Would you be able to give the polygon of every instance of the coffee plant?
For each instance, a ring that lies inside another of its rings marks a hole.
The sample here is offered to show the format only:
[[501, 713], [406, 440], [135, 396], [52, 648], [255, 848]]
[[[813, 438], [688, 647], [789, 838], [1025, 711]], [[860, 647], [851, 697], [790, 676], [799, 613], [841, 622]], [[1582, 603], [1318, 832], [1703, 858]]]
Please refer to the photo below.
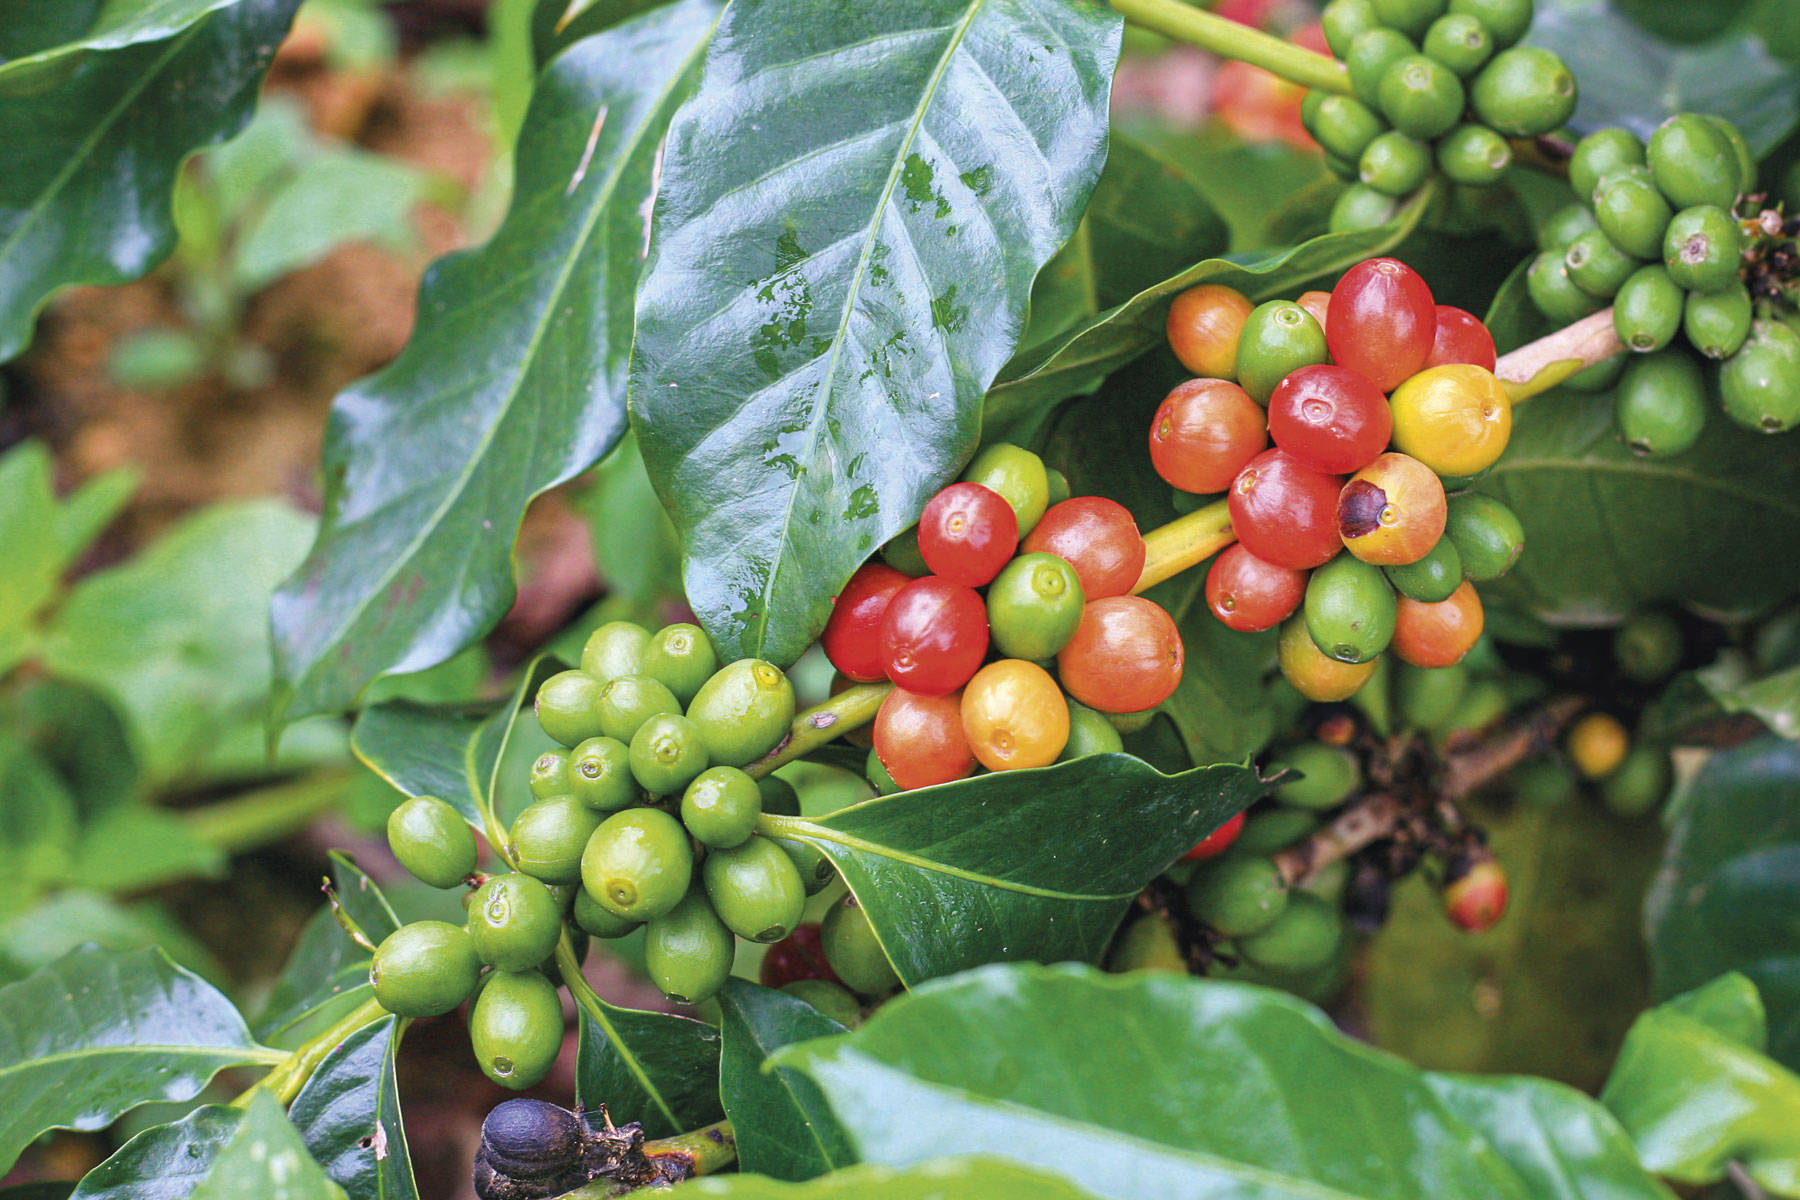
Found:
[[[462, 1172], [482, 1200], [675, 1193], [751, 1197], [1800, 1198], [1800, 439], [1800, 23], [1786, 0], [1385, 0], [1197, 5], [1181, 0], [503, 0], [531, 86], [515, 112], [510, 202], [491, 239], [432, 264], [399, 357], [338, 393], [325, 431], [318, 521], [270, 500], [208, 509], [121, 565], [83, 561], [135, 485], [124, 471], [59, 495], [41, 444], [0, 456], [0, 808], [14, 872], [0, 915], [0, 1168], [0, 1197], [416, 1200], [422, 1191], [402, 1107], [406, 1034], [449, 1030], [497, 1091]], [[20, 358], [62, 288], [129, 282], [166, 260], [195, 330], [129, 358], [166, 382], [264, 370], [237, 330], [255, 291], [349, 238], [394, 238], [426, 178], [321, 140], [261, 88], [301, 0], [0, 4], [0, 361]], [[248, 990], [145, 889], [204, 876], [345, 806], [386, 843], [327, 860], [325, 899], [271, 984]], [[515, 601], [515, 545], [528, 505], [564, 484], [589, 511], [612, 594], [545, 643], [490, 666], [483, 643]], [[1198, 69], [1194, 47], [1215, 57], [1221, 125], [1199, 136], [1125, 102], [1134, 71]], [[106, 1134], [96, 1165], [55, 1172], [59, 1130]], [[623, 963], [663, 996], [661, 1007], [610, 997]], [[322, 225], [286, 193], [303, 182], [339, 205]]]

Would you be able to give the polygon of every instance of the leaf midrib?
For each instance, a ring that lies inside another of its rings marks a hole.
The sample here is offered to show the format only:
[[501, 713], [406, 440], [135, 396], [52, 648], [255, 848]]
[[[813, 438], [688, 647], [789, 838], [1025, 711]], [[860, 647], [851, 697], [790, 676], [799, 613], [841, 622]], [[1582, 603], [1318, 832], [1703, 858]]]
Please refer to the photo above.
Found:
[[1621, 461], [1539, 458], [1522, 458], [1503, 461], [1496, 465], [1490, 475], [1490, 479], [1521, 471], [1562, 471], [1580, 475], [1613, 474], [1634, 477], [1644, 482], [1670, 482], [1710, 491], [1772, 511], [1800, 521], [1800, 504], [1778, 502], [1766, 492], [1736, 485], [1715, 476], [1697, 473], [1688, 469], [1650, 460], [1626, 462]]
[[43, 1066], [100, 1057], [163, 1055], [188, 1058], [211, 1057], [225, 1057], [234, 1062], [275, 1065], [289, 1058], [288, 1052], [255, 1046], [240, 1047], [183, 1045], [144, 1043], [123, 1043], [113, 1046], [91, 1047], [42, 1055], [0, 1067], [0, 1078], [30, 1072]]
[[983, 886], [1035, 897], [1083, 903], [1103, 903], [1129, 899], [1138, 894], [1136, 890], [1115, 894], [1093, 893], [1074, 893], [1019, 883], [981, 874], [894, 848], [803, 819], [787, 818], [768, 818], [772, 826], [779, 823], [778, 831], [781, 835], [835, 843], [849, 849], [881, 857], [928, 872], [945, 875]]
[[[755, 1026], [744, 1016], [741, 1004], [738, 1008], [740, 1022], [761, 1060], [759, 1070], [773, 1074], [792, 1108], [800, 1117], [808, 1135], [817, 1148], [820, 1160], [827, 1164], [827, 1170], [834, 1169], [850, 1164], [838, 1160], [824, 1142], [817, 1125], [808, 1115], [791, 1084], [782, 1074], [795, 1068], [778, 1066], [770, 1061], [771, 1049], [764, 1042]], [[789, 1042], [773, 1048], [777, 1051], [795, 1043]], [[838, 1030], [848, 1032], [841, 1024]]]

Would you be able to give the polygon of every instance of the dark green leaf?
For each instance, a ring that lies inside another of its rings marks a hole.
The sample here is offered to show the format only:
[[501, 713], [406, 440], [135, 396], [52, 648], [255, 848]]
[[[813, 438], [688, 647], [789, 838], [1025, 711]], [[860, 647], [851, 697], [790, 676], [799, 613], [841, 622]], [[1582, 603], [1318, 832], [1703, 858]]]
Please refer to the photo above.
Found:
[[66, 1200], [73, 1195], [74, 1184], [66, 1181], [51, 1181], [22, 1184], [0, 1189], [0, 1200]]
[[1657, 992], [1666, 996], [1692, 989], [1727, 971], [1739, 971], [1755, 982], [1769, 1011], [1769, 1052], [1791, 1068], [1800, 1069], [1800, 929], [1793, 916], [1800, 908], [1800, 813], [1794, 801], [1800, 785], [1800, 745], [1769, 736], [1711, 756], [1699, 774], [1685, 784], [1670, 810], [1670, 837], [1661, 871], [1644, 907]]
[[1508, 604], [1558, 624], [1603, 625], [1658, 602], [1688, 602], [1724, 612], [1754, 611], [1794, 592], [1797, 579], [1795, 559], [1766, 549], [1784, 543], [1800, 518], [1800, 444], [1743, 430], [1715, 408], [1696, 447], [1673, 458], [1637, 458], [1620, 440], [1614, 427], [1611, 396], [1554, 391], [1517, 409], [1510, 446], [1479, 487], [1515, 509], [1526, 532], [1526, 552], [1508, 576], [1484, 587]]
[[[321, 1029], [373, 996], [368, 974], [370, 954], [354, 942], [328, 906], [317, 910], [304, 928], [255, 1025], [256, 1035], [265, 1043], [286, 1048], [298, 1045], [310, 1033]], [[334, 851], [331, 855], [335, 896], [347, 915], [377, 945], [402, 924], [377, 885], [347, 855]]]
[[286, 720], [347, 707], [370, 680], [383, 673], [415, 671], [448, 658], [501, 617], [513, 599], [511, 548], [530, 498], [593, 464], [622, 433], [632, 305], [646, 226], [640, 208], [654, 189], [659, 145], [670, 116], [688, 87], [717, 11], [717, 0], [683, 0], [588, 39], [558, 58], [537, 82], [521, 140], [512, 209], [489, 245], [447, 257], [429, 271], [421, 290], [419, 326], [398, 361], [339, 396], [325, 446], [327, 498], [319, 541], [275, 599], [277, 718]]
[[239, 1109], [218, 1104], [199, 1107], [179, 1121], [153, 1127], [139, 1134], [83, 1177], [71, 1200], [185, 1200], [211, 1168], [214, 1159], [235, 1134], [245, 1114]]
[[400, 1043], [400, 1018], [388, 1017], [354, 1033], [330, 1053], [294, 1101], [288, 1115], [301, 1134], [310, 1154], [353, 1200], [417, 1200], [418, 1194], [400, 1109], [395, 1062]]
[[217, 1154], [208, 1175], [193, 1192], [189, 1200], [244, 1200], [253, 1196], [263, 1200], [344, 1200], [344, 1193], [309, 1156], [307, 1148], [273, 1096], [265, 1090], [256, 1091], [235, 1134]]
[[580, 1022], [577, 1064], [577, 1101], [592, 1111], [604, 1105], [615, 1122], [641, 1121], [649, 1138], [672, 1136], [718, 1119], [723, 1114], [719, 1098], [720, 1032], [702, 1022], [670, 1014], [615, 1007], [600, 1001], [601, 1024], [585, 1007], [578, 1007]]
[[[785, 1051], [776, 1057], [818, 1081], [861, 1158], [901, 1167], [943, 1154], [992, 1153], [1057, 1172], [1098, 1195], [1128, 1200], [1215, 1197], [1519, 1200], [1543, 1196], [1667, 1200], [1667, 1193], [1637, 1167], [1619, 1138], [1577, 1136], [1562, 1144], [1564, 1130], [1605, 1133], [1608, 1124], [1593, 1102], [1567, 1089], [1547, 1088], [1522, 1105], [1516, 1087], [1452, 1081], [1467, 1087], [1503, 1089], [1472, 1102], [1445, 1103], [1428, 1075], [1337, 1033], [1325, 1015], [1283, 992], [1153, 973], [1109, 976], [1085, 968], [995, 965], [890, 1001], [856, 1032]], [[1534, 1191], [1537, 1181], [1560, 1173], [1560, 1191]]]
[[1740, 1041], [1744, 1032], [1760, 1033], [1760, 1003], [1748, 978], [1733, 973], [1643, 1014], [1633, 1026], [1601, 1098], [1635, 1141], [1640, 1158], [1649, 1169], [1681, 1183], [1702, 1183], [1721, 1179], [1730, 1163], [1737, 1162], [1755, 1183], [1780, 1196], [1800, 1196], [1800, 1078], [1761, 1052], [1761, 1046]]
[[668, 0], [538, 0], [533, 7], [531, 26], [532, 54], [539, 68], [571, 44], [662, 4]]
[[730, 1200], [1080, 1200], [1091, 1195], [1058, 1176], [991, 1158], [945, 1158], [925, 1161], [900, 1172], [880, 1166], [860, 1166], [806, 1183], [786, 1183], [751, 1174], [703, 1178], [684, 1184], [670, 1194], [677, 1200], [694, 1200], [701, 1197], [724, 1197]]
[[974, 451], [981, 423], [980, 398], [1020, 338], [1032, 278], [1073, 231], [1104, 160], [1107, 104], [1121, 21], [1098, 0], [902, 0], [849, 6], [806, 0], [767, 0], [727, 9], [695, 95], [673, 122], [639, 305], [631, 406], [646, 464], [682, 532], [687, 596], [726, 660], [755, 655], [788, 665], [819, 635], [837, 589], [878, 545], [914, 522], [923, 503]]
[[26, 1144], [48, 1128], [100, 1130], [130, 1108], [149, 1100], [181, 1101], [192, 1097], [224, 1067], [272, 1063], [282, 1056], [256, 1046], [236, 1009], [212, 987], [152, 949], [120, 954], [87, 946], [24, 980], [0, 989], [0, 1167], [9, 1167]]
[[1800, 738], [1800, 666], [1786, 668], [1755, 680], [1726, 682], [1705, 671], [1699, 672], [1697, 678], [1720, 707], [1729, 712], [1746, 712], [1756, 717], [1777, 734], [1790, 739]]
[[831, 858], [864, 908], [890, 960], [908, 985], [998, 959], [1097, 961], [1129, 902], [1155, 875], [1263, 792], [1254, 769], [1220, 764], [1168, 777], [1128, 755], [1099, 755], [1036, 770], [1008, 772], [887, 796], [820, 818], [764, 818], [783, 835], [811, 843]]
[[786, 1045], [845, 1032], [843, 1027], [802, 1000], [734, 978], [719, 995], [723, 1015], [719, 1089], [726, 1117], [733, 1123], [742, 1170], [786, 1180], [805, 1180], [855, 1162], [849, 1146], [817, 1087], [797, 1071], [768, 1063], [769, 1055]]
[[[14, 56], [0, 63], [0, 95], [36, 92], [38, 81], [53, 77], [52, 65], [65, 66], [88, 51], [116, 49], [147, 42], [160, 42], [186, 29], [214, 11], [228, 6], [237, 0], [142, 0], [129, 4], [111, 3], [99, 7], [91, 24], [77, 20], [57, 30], [58, 40], [32, 53]], [[25, 32], [7, 29], [3, 40], [7, 50], [12, 51]], [[0, 14], [0, 20], [9, 26], [22, 18], [15, 12]], [[83, 9], [81, 4], [69, 4], [72, 18]]]
[[1193, 763], [1216, 762], [1244, 762], [1264, 748], [1275, 732], [1276, 713], [1265, 678], [1275, 660], [1275, 631], [1252, 635], [1230, 630], [1210, 612], [1203, 593], [1208, 564], [1203, 564], [1147, 593], [1149, 598], [1163, 605], [1177, 621], [1186, 654], [1181, 681], [1162, 708], [1172, 720]]
[[[140, 275], [169, 252], [176, 237], [169, 210], [176, 172], [188, 153], [231, 136], [247, 122], [265, 70], [300, 0], [240, 0], [220, 8], [216, 0], [197, 0], [187, 4], [156, 6], [169, 12], [211, 6], [218, 10], [156, 41], [110, 43], [123, 48], [62, 55], [29, 78], [10, 81], [19, 91], [0, 102], [0, 143], [8, 147], [8, 168], [0, 174], [0, 361], [14, 356], [30, 341], [34, 314], [56, 289], [72, 283], [118, 283]], [[129, 19], [133, 6], [110, 5], [124, 20], [119, 29], [153, 33], [156, 22]], [[14, 62], [0, 71], [23, 69]]]

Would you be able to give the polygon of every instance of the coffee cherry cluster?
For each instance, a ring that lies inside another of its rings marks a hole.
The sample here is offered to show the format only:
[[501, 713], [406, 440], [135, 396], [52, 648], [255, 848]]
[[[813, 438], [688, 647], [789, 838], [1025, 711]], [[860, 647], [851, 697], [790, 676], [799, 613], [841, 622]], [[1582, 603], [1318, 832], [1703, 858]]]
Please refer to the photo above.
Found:
[[883, 559], [861, 567], [836, 599], [820, 644], [845, 681], [894, 683], [874, 722], [872, 776], [882, 790], [919, 788], [966, 778], [979, 767], [999, 771], [1044, 766], [1065, 758], [1120, 748], [1119, 733], [1106, 714], [1141, 714], [1164, 702], [1180, 681], [1184, 648], [1172, 618], [1154, 602], [1131, 594], [1145, 566], [1145, 544], [1128, 509], [1100, 496], [1053, 499], [1051, 475], [1035, 453], [1003, 442], [978, 455], [963, 480], [943, 488], [927, 503], [918, 524], [884, 550]]
[[1688, 113], [1666, 119], [1646, 144], [1627, 129], [1600, 128], [1579, 141], [1569, 164], [1569, 179], [1580, 201], [1552, 217], [1541, 233], [1543, 248], [1529, 268], [1528, 287], [1536, 307], [1554, 322], [1569, 323], [1612, 303], [1613, 328], [1631, 353], [1589, 367], [1573, 383], [1596, 389], [1615, 385], [1615, 422], [1622, 437], [1638, 454], [1677, 455], [1694, 445], [1706, 423], [1709, 383], [1730, 418], [1753, 431], [1782, 432], [1800, 422], [1800, 333], [1782, 320], [1788, 281], [1782, 251], [1791, 259], [1792, 241], [1777, 213], [1743, 213], [1755, 184], [1755, 162], [1739, 130], [1721, 117]]
[[1352, 267], [1330, 292], [1254, 306], [1232, 288], [1206, 284], [1177, 296], [1167, 320], [1170, 344], [1183, 365], [1201, 377], [1177, 385], [1156, 412], [1148, 441], [1158, 474], [1183, 493], [1225, 492], [1234, 544], [1213, 560], [1206, 582], [1207, 606], [1229, 628], [1252, 633], [1283, 624], [1278, 653], [1284, 675], [1307, 699], [1346, 700], [1369, 679], [1385, 649], [1415, 667], [1445, 667], [1460, 661], [1483, 631], [1483, 609], [1473, 584], [1502, 576], [1522, 551], [1523, 531], [1511, 510], [1484, 495], [1449, 494], [1497, 461], [1511, 434], [1511, 402], [1496, 376], [1493, 340], [1477, 317], [1435, 302], [1424, 280], [1398, 260], [1379, 257]]
[[1331, 0], [1321, 15], [1330, 50], [1346, 64], [1353, 95], [1312, 92], [1302, 104], [1302, 119], [1309, 133], [1324, 148], [1329, 169], [1353, 184], [1339, 199], [1330, 218], [1333, 231], [1382, 225], [1393, 216], [1398, 199], [1415, 191], [1437, 172], [1456, 185], [1479, 188], [1497, 184], [1513, 161], [1509, 138], [1533, 138], [1559, 128], [1575, 110], [1577, 83], [1561, 59], [1545, 48], [1516, 46], [1533, 19], [1533, 0]]

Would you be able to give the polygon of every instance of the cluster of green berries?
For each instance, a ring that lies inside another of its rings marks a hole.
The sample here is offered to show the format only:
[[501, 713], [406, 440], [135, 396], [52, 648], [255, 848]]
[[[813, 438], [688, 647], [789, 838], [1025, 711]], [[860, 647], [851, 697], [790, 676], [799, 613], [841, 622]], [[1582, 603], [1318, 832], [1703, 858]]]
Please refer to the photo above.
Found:
[[1594, 365], [1577, 377], [1577, 386], [1615, 387], [1615, 422], [1628, 445], [1643, 455], [1674, 455], [1691, 448], [1704, 428], [1711, 389], [1730, 418], [1755, 431], [1782, 432], [1800, 421], [1800, 333], [1779, 318], [1781, 289], [1758, 296], [1749, 275], [1764, 246], [1783, 234], [1779, 217], [1766, 229], [1764, 215], [1740, 212], [1757, 179], [1754, 159], [1738, 129], [1720, 117], [1685, 112], [1664, 121], [1646, 144], [1626, 128], [1608, 127], [1589, 134], [1578, 143], [1569, 164], [1569, 180], [1580, 201], [1557, 213], [1541, 230], [1541, 251], [1528, 270], [1527, 285], [1537, 309], [1556, 322], [1571, 323], [1611, 303], [1614, 329], [1630, 353]]
[[1339, 199], [1330, 219], [1332, 230], [1369, 228], [1389, 221], [1399, 199], [1415, 191], [1436, 173], [1458, 186], [1481, 188], [1498, 184], [1514, 159], [1510, 138], [1534, 138], [1563, 126], [1575, 109], [1576, 80], [1560, 58], [1546, 49], [1514, 45], [1531, 27], [1533, 0], [1331, 0], [1321, 15], [1327, 45], [1346, 64], [1352, 95], [1310, 92], [1302, 105], [1302, 123], [1324, 150], [1329, 168], [1353, 184]]

